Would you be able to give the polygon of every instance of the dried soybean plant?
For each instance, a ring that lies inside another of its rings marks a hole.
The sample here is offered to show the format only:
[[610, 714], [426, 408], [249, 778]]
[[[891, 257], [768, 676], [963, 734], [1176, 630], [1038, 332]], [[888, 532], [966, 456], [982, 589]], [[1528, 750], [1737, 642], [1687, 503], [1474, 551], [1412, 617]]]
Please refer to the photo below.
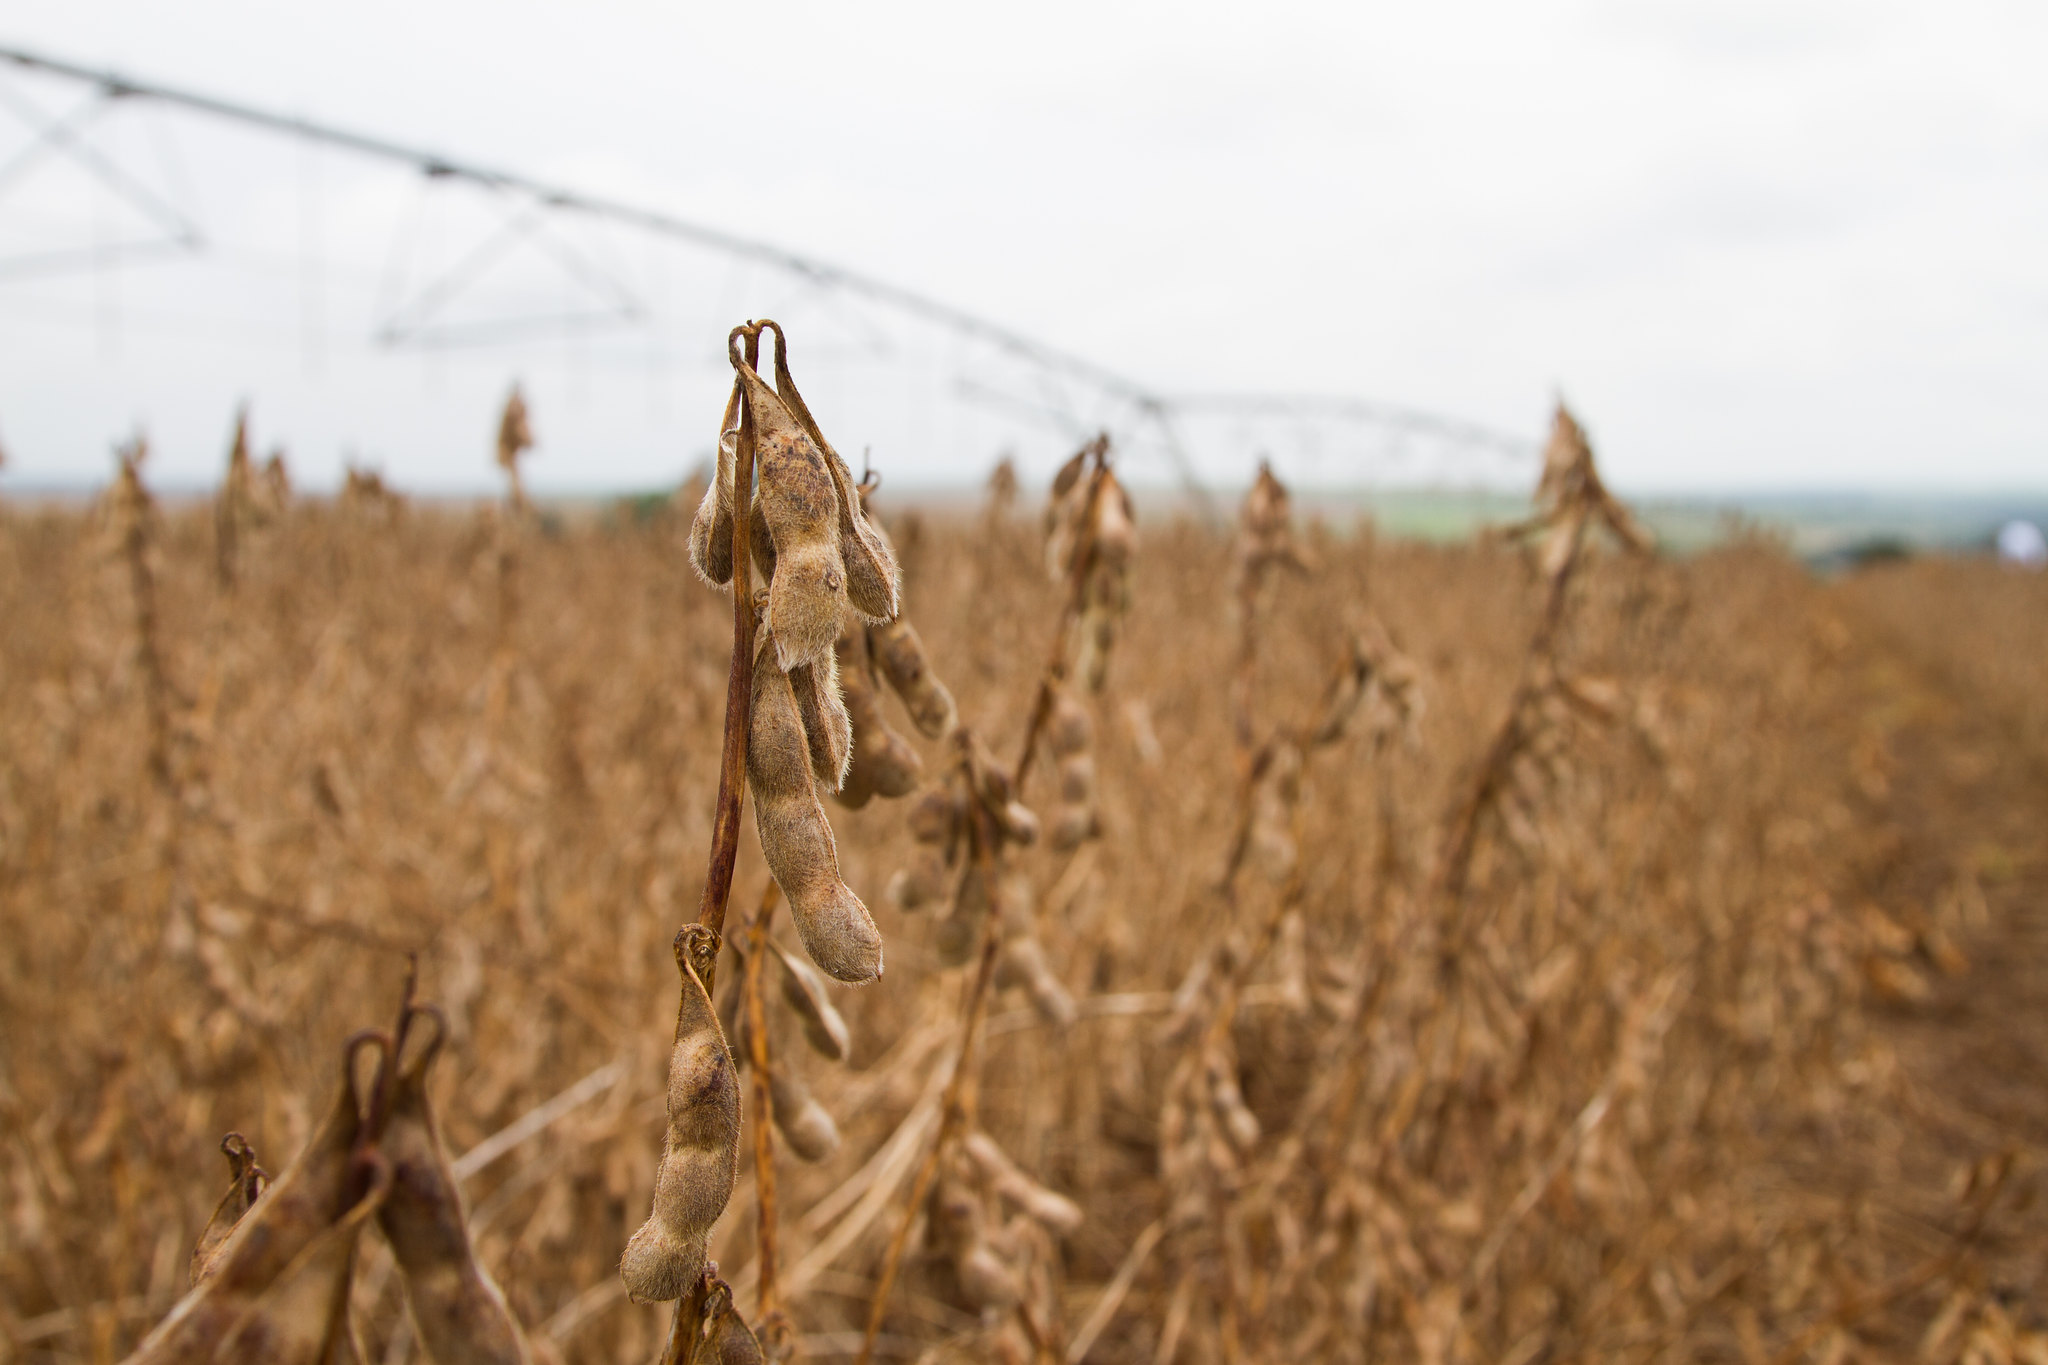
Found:
[[[1209, 890], [1222, 929], [1175, 992], [1173, 1015], [1160, 1036], [1181, 1051], [1165, 1081], [1159, 1120], [1159, 1158], [1166, 1208], [1131, 1248], [1130, 1270], [1163, 1241], [1177, 1267], [1159, 1347], [1160, 1359], [1172, 1358], [1199, 1298], [1212, 1309], [1225, 1354], [1240, 1350], [1240, 1311], [1252, 1296], [1247, 1230], [1237, 1201], [1266, 1133], [1244, 1098], [1236, 1034], [1244, 993], [1252, 974], [1282, 946], [1282, 999], [1296, 1014], [1308, 1010], [1301, 904], [1307, 883], [1301, 850], [1308, 760], [1362, 728], [1374, 767], [1380, 769], [1383, 833], [1391, 797], [1380, 755], [1397, 735], [1414, 740], [1422, 700], [1415, 671], [1371, 614], [1361, 611], [1335, 675], [1311, 717], [1261, 734], [1254, 691], [1262, 635], [1281, 569], [1306, 577], [1310, 565], [1295, 543], [1290, 496], [1264, 462], [1241, 510], [1232, 570], [1238, 646], [1229, 696], [1237, 772], [1236, 814], [1222, 869]], [[1246, 867], [1256, 867], [1271, 888], [1269, 904], [1247, 943], [1236, 921]], [[1107, 1297], [1091, 1315], [1090, 1331], [1101, 1331], [1117, 1304]]]
[[[710, 860], [697, 921], [678, 932], [674, 945], [683, 987], [668, 1095], [669, 1126], [651, 1216], [629, 1244], [620, 1271], [636, 1298], [679, 1301], [663, 1359], [760, 1358], [762, 1352], [706, 1257], [710, 1230], [729, 1200], [737, 1173], [741, 1100], [732, 1049], [711, 1000], [737, 852], [741, 806], [749, 791], [765, 859], [811, 959], [831, 977], [854, 985], [879, 978], [883, 968], [883, 943], [865, 906], [839, 877], [836, 846], [816, 790], [840, 788], [852, 757], [851, 727], [838, 682], [837, 642], [846, 613], [883, 625], [897, 613], [900, 578], [892, 551], [866, 517], [848, 469], [824, 437], [793, 383], [782, 328], [765, 320], [733, 329], [728, 342], [736, 379], [720, 430], [718, 472], [693, 521], [689, 545], [693, 565], [708, 582], [733, 591], [734, 620], [721, 769]], [[775, 1073], [760, 992], [772, 899], [751, 925], [745, 1005], [761, 1108], [773, 1110]], [[771, 1352], [784, 1349], [774, 1301], [772, 1155], [765, 1113], [756, 1115], [757, 1190], [761, 1198], [761, 1316]], [[775, 336], [775, 389], [757, 370], [763, 331]]]
[[[1126, 575], [1136, 538], [1129, 499], [1112, 472], [1106, 433], [1085, 445], [1065, 464], [1055, 481], [1046, 527], [1048, 568], [1065, 590], [1051, 651], [1039, 678], [1016, 769], [1005, 769], [971, 728], [953, 729], [947, 766], [919, 797], [909, 819], [917, 858], [890, 881], [889, 899], [906, 912], [945, 902], [935, 938], [940, 963], [948, 966], [975, 965], [961, 1002], [958, 1041], [941, 1099], [938, 1129], [914, 1176], [871, 1296], [859, 1361], [871, 1360], [916, 1223], [924, 1217], [927, 1243], [961, 1300], [995, 1326], [998, 1349], [1016, 1349], [1009, 1333], [1019, 1331], [1035, 1352], [1055, 1351], [1059, 1312], [1054, 1238], [1072, 1232], [1080, 1221], [1077, 1206], [1030, 1180], [979, 1127], [979, 1044], [994, 990], [1019, 985], [1045, 1020], [1062, 1028], [1076, 1018], [1076, 1003], [1048, 960], [1036, 923], [1035, 894], [1015, 855], [1039, 839], [1041, 822], [1020, 797], [1042, 741], [1061, 766], [1063, 831], [1055, 846], [1066, 852], [1095, 833], [1089, 719], [1066, 695], [1070, 656], [1078, 654], [1090, 689], [1102, 687], [1118, 620], [1129, 602]], [[1000, 1221], [1005, 1199], [1019, 1209], [1015, 1219]]]
[[[1465, 893], [1481, 821], [1493, 815], [1518, 846], [1532, 851], [1541, 842], [1530, 821], [1541, 804], [1545, 776], [1560, 763], [1563, 738], [1574, 718], [1604, 722], [1616, 716], [1618, 700], [1612, 683], [1566, 674], [1558, 656], [1568, 624], [1572, 588], [1586, 557], [1588, 533], [1602, 526], [1629, 552], [1647, 555], [1651, 544], [1648, 534], [1603, 485], [1582, 427], [1561, 402], [1555, 413], [1531, 519], [1506, 531], [1509, 538], [1533, 540], [1542, 605], [1507, 712], [1446, 825], [1430, 898], [1455, 915]], [[1455, 931], [1449, 956], [1458, 955]]]
[[[528, 1365], [533, 1356], [503, 1294], [476, 1258], [463, 1203], [425, 1084], [447, 1034], [445, 1017], [433, 1005], [415, 1004], [409, 979], [394, 1029], [360, 1031], [347, 1041], [329, 1110], [299, 1156], [273, 1180], [240, 1133], [229, 1133], [220, 1145], [230, 1164], [230, 1182], [191, 1254], [190, 1290], [129, 1357], [131, 1365], [188, 1365], [193, 1362], [324, 1365], [363, 1358], [350, 1305], [361, 1239], [373, 1221], [392, 1249], [416, 1335], [435, 1365]], [[376, 1066], [366, 1075], [362, 1061], [373, 1055]]]

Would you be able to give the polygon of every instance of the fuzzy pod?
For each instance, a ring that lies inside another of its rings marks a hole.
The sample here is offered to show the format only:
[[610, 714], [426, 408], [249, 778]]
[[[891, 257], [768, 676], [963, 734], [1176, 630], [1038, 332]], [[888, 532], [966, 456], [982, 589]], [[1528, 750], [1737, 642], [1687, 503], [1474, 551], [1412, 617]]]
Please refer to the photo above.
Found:
[[777, 1063], [770, 1066], [769, 1073], [774, 1123], [793, 1153], [808, 1164], [827, 1160], [840, 1146], [840, 1133], [831, 1115], [795, 1073]]
[[392, 1190], [378, 1211], [378, 1220], [400, 1270], [405, 1295], [419, 1342], [436, 1365], [524, 1365], [532, 1358], [504, 1295], [478, 1260], [467, 1230], [467, 1214], [426, 1089], [428, 1074], [444, 1043], [447, 1028], [444, 1016], [433, 1006], [408, 1010], [407, 1021], [432, 1021], [434, 1035], [413, 1061], [398, 1058], [381, 1149], [392, 1166]]
[[733, 485], [736, 468], [738, 431], [728, 429], [720, 435], [715, 474], [693, 518], [689, 538], [689, 554], [693, 568], [708, 584], [718, 587], [729, 585], [733, 576], [732, 548], [734, 525]]
[[739, 1085], [731, 1053], [693, 959], [710, 957], [709, 931], [687, 929], [677, 938], [676, 953], [681, 983], [675, 1043], [670, 1060], [667, 1095], [668, 1125], [649, 1218], [630, 1240], [621, 1263], [621, 1277], [630, 1295], [641, 1301], [670, 1301], [689, 1291], [704, 1269], [710, 1230], [728, 1202], [737, 1176], [741, 1109]]
[[1078, 1018], [1078, 1010], [1072, 996], [1050, 966], [1043, 947], [1033, 935], [1026, 933], [1010, 938], [1004, 943], [997, 969], [996, 983], [999, 987], [1020, 986], [1026, 991], [1039, 1015], [1049, 1025], [1063, 1030]]
[[871, 521], [846, 464], [827, 439], [795, 385], [788, 366], [786, 337], [777, 329], [775, 372], [778, 397], [819, 451], [835, 488], [838, 504], [839, 543], [847, 574], [847, 596], [852, 606], [867, 622], [880, 623], [894, 618], [899, 611], [900, 574], [894, 550], [880, 527]]
[[788, 953], [771, 940], [769, 945], [782, 968], [781, 995], [799, 1021], [807, 1041], [814, 1051], [834, 1062], [845, 1062], [850, 1054], [850, 1031], [843, 1017], [829, 999], [824, 980], [813, 967]]
[[886, 536], [867, 516], [848, 469], [836, 452], [821, 442], [840, 503], [840, 545], [847, 572], [847, 593], [849, 602], [865, 621], [878, 624], [896, 619], [900, 609], [900, 570], [893, 549]]
[[837, 498], [827, 459], [775, 395], [750, 367], [737, 368], [755, 424], [761, 513], [775, 555], [767, 618], [782, 668], [819, 662], [830, 656], [847, 601], [845, 564], [840, 551]]
[[344, 1047], [341, 1075], [332, 1103], [304, 1150], [282, 1174], [269, 1184], [214, 1251], [204, 1277], [145, 1338], [131, 1358], [132, 1365], [153, 1365], [206, 1359], [292, 1265], [359, 1202], [367, 1174], [355, 1158], [366, 1104], [357, 1092], [356, 1057], [367, 1046], [388, 1052], [389, 1040], [379, 1032], [354, 1035]]
[[235, 1227], [253, 1206], [270, 1182], [270, 1176], [260, 1165], [255, 1151], [239, 1132], [230, 1132], [222, 1139], [221, 1148], [231, 1167], [231, 1181], [194, 1248], [189, 1267], [189, 1286], [196, 1287], [211, 1275], [218, 1263], [221, 1251]]
[[1026, 1174], [987, 1133], [978, 1131], [966, 1138], [963, 1149], [995, 1192], [1051, 1231], [1064, 1236], [1074, 1233], [1084, 1220], [1084, 1211], [1075, 1201], [1043, 1186]]
[[822, 663], [803, 664], [789, 670], [789, 682], [802, 721], [813, 777], [829, 791], [841, 790], [853, 755], [853, 735], [850, 717], [842, 697], [835, 655], [828, 654]]
[[901, 912], [914, 913], [943, 900], [947, 894], [949, 869], [942, 854], [935, 848], [925, 847], [916, 851], [909, 865], [895, 871], [885, 889], [885, 899]]
[[857, 985], [880, 977], [883, 969], [883, 941], [864, 904], [839, 878], [835, 840], [811, 779], [809, 749], [801, 715], [788, 677], [764, 648], [755, 665], [747, 765], [758, 833], [766, 861], [789, 904], [802, 942], [814, 962], [833, 978]]
[[875, 795], [897, 799], [915, 789], [924, 769], [922, 759], [915, 748], [887, 724], [876, 688], [866, 629], [850, 616], [844, 622], [836, 646], [840, 686], [852, 733], [852, 752], [847, 774], [836, 795], [842, 806], [859, 809]]
[[879, 670], [902, 701], [918, 729], [929, 738], [940, 738], [950, 732], [957, 722], [957, 708], [953, 696], [931, 670], [925, 648], [913, 625], [900, 617], [888, 624], [876, 628], [870, 633]]

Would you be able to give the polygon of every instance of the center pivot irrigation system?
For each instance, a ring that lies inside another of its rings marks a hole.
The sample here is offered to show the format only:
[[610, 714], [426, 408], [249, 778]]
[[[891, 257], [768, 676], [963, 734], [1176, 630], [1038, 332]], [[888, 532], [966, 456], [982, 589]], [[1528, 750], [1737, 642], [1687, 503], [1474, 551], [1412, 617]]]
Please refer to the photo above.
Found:
[[[115, 107], [187, 111], [263, 133], [408, 168], [431, 186], [463, 185], [488, 198], [497, 221], [473, 247], [381, 309], [371, 338], [379, 347], [452, 348], [532, 338], [537, 329], [586, 325], [593, 316], [610, 326], [646, 326], [658, 310], [620, 271], [550, 226], [571, 219], [607, 224], [766, 272], [839, 316], [880, 355], [890, 330], [907, 323], [936, 337], [951, 394], [969, 405], [1080, 439], [1107, 429], [1129, 456], [1159, 460], [1205, 505], [1195, 449], [1228, 448], [1233, 465], [1265, 450], [1348, 481], [1389, 478], [1475, 484], [1526, 480], [1537, 450], [1534, 442], [1459, 419], [1403, 406], [1312, 394], [1170, 394], [984, 317], [874, 276], [676, 215], [486, 167], [386, 139], [0, 45], [0, 58], [25, 72], [89, 89], [85, 101], [56, 116], [0, 82], [0, 106], [30, 128], [30, 141], [0, 167], [1, 197], [38, 161], [61, 156], [153, 228], [149, 239], [0, 257], [0, 280], [104, 265], [118, 257], [204, 254], [212, 245], [196, 218], [100, 148], [86, 135], [93, 122]], [[545, 317], [475, 325], [453, 321], [446, 305], [516, 246], [536, 248], [601, 311], [579, 318]]]

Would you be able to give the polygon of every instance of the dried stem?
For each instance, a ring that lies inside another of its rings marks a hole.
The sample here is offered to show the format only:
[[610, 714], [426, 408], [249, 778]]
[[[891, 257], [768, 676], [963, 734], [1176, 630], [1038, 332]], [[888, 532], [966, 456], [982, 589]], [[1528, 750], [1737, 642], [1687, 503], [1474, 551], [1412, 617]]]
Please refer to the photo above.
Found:
[[[722, 935], [740, 839], [753, 680], [755, 603], [748, 586], [751, 564], [749, 500], [754, 477], [755, 415], [737, 383], [734, 390], [741, 409], [734, 471], [732, 540], [734, 628], [718, 792], [715, 810], [711, 853], [696, 923]], [[733, 329], [728, 346], [744, 337], [746, 365], [758, 365], [759, 325], [750, 324]], [[715, 988], [713, 979], [703, 982], [708, 993]]]
[[744, 996], [749, 1042], [749, 1063], [752, 1071], [753, 1135], [758, 1207], [758, 1273], [757, 1326], [762, 1335], [781, 1335], [786, 1326], [780, 1313], [776, 1281], [778, 1216], [774, 1160], [773, 1125], [774, 1110], [770, 1072], [772, 1062], [762, 981], [763, 965], [768, 955], [768, 928], [778, 901], [779, 887], [771, 877], [747, 929], [748, 948], [744, 970]]

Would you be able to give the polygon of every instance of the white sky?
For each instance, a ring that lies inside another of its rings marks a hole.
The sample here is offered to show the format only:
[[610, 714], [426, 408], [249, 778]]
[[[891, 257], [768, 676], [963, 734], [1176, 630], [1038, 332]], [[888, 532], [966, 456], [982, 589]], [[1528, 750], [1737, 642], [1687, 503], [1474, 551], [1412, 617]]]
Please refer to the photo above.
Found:
[[[1462, 3], [1431, 5], [660, 5], [649, 3], [73, 3], [10, 7], [0, 41], [390, 137], [747, 232], [930, 293], [1169, 390], [1302, 390], [1409, 402], [1536, 438], [1560, 389], [1587, 420], [1614, 481], [1630, 489], [2048, 487], [2048, 7], [2037, 3]], [[428, 359], [369, 346], [379, 278], [421, 191], [403, 174], [208, 128], [117, 114], [106, 144], [147, 174], [184, 175], [192, 218], [224, 250], [207, 261], [138, 263], [116, 272], [0, 281], [0, 434], [10, 481], [101, 476], [111, 441], [146, 422], [163, 479], [210, 477], [235, 402], [252, 400], [259, 442], [285, 441], [306, 482], [330, 481], [350, 450], [414, 485], [486, 483], [494, 406], [516, 373], [534, 397], [539, 485], [645, 484], [676, 477], [708, 443], [722, 392], [716, 357], [725, 324], [790, 303], [769, 283], [678, 265], [662, 327], [624, 349], [557, 341]], [[837, 442], [905, 478], [978, 477], [1006, 433], [998, 422], [952, 413], [932, 372], [835, 382], [820, 370], [821, 416]], [[0, 258], [9, 242], [116, 221], [46, 167], [0, 193]], [[0, 76], [50, 110], [79, 95]], [[1248, 450], [1204, 456], [1224, 478], [1249, 473]], [[1045, 433], [1024, 454], [1042, 466], [1062, 443]], [[0, 109], [0, 162], [23, 131]], [[880, 383], [898, 417], [868, 419]], [[635, 279], [669, 278], [640, 254]]]

